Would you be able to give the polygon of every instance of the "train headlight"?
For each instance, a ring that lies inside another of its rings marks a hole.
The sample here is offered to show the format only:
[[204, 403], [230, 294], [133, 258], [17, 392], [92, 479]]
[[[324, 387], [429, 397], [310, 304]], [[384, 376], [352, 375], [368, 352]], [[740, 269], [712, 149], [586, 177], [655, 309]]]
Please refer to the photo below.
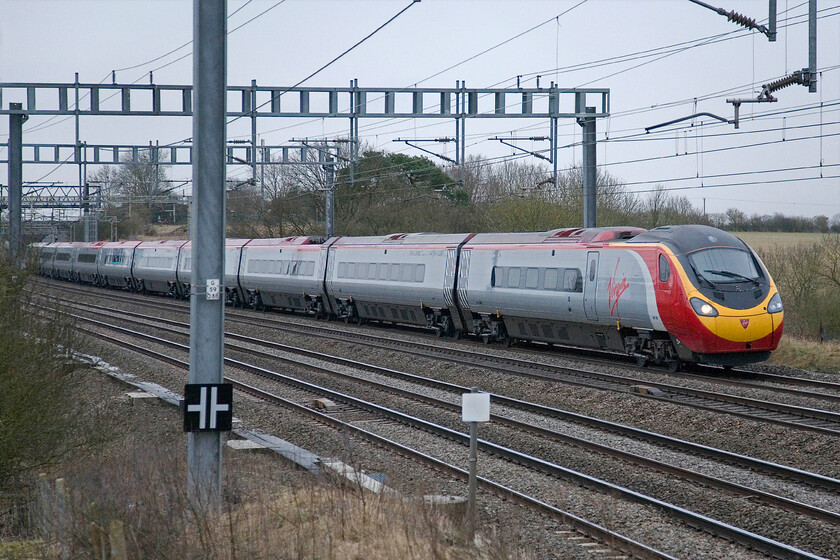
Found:
[[781, 298], [779, 294], [780, 293], [776, 293], [769, 302], [767, 306], [767, 311], [770, 313], [777, 313], [783, 311], [783, 306]]
[[714, 306], [707, 302], [698, 298], [691, 298], [690, 303], [695, 312], [699, 315], [709, 317], [714, 317], [718, 316], [718, 311]]

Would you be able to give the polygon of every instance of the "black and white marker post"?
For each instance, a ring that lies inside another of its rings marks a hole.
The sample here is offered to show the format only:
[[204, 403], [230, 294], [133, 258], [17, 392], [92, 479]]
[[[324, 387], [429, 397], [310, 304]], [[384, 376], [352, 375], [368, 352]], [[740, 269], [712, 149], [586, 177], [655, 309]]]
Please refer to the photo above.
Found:
[[490, 393], [481, 392], [476, 388], [471, 388], [471, 393], [462, 394], [462, 421], [470, 423], [469, 481], [468, 522], [468, 536], [471, 543], [475, 537], [476, 519], [477, 459], [477, 422], [488, 422], [490, 418]]
[[[192, 245], [192, 286], [190, 304], [190, 359], [189, 384], [184, 393], [199, 395], [196, 402], [185, 403], [185, 427], [196, 418], [197, 431], [190, 431], [188, 441], [188, 492], [196, 511], [211, 511], [221, 506], [222, 453], [219, 413], [231, 414], [232, 404], [218, 400], [223, 391], [224, 325], [224, 299], [220, 297], [224, 275], [225, 221], [226, 68], [226, 0], [193, 0], [193, 75], [193, 203], [190, 230]], [[215, 429], [209, 426], [215, 422]]]

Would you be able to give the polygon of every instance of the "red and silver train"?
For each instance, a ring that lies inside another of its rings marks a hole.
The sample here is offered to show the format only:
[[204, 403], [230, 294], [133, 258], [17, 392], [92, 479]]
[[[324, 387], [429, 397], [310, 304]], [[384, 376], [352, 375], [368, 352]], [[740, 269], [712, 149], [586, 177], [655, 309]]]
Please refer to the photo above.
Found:
[[[687, 362], [733, 366], [766, 360], [779, 343], [783, 328], [783, 306], [774, 282], [758, 256], [738, 237], [709, 226], [685, 225], [644, 229], [628, 227], [553, 230], [548, 232], [459, 234], [408, 233], [369, 237], [230, 239], [226, 240], [224, 288], [229, 304], [280, 309], [357, 322], [370, 321], [422, 325], [442, 336], [474, 335], [486, 342], [536, 341], [615, 351], [676, 368]], [[39, 246], [39, 269], [43, 275], [107, 287], [189, 297], [191, 278], [191, 244], [184, 241], [55, 243]]]

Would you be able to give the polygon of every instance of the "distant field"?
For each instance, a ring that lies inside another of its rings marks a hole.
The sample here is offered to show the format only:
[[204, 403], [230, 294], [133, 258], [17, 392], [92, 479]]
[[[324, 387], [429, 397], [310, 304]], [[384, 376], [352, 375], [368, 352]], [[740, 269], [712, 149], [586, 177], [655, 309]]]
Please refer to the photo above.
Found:
[[808, 245], [817, 243], [827, 234], [813, 233], [790, 233], [768, 232], [730, 232], [739, 237], [752, 247], [758, 250], [768, 249], [776, 247], [790, 247], [798, 245]]

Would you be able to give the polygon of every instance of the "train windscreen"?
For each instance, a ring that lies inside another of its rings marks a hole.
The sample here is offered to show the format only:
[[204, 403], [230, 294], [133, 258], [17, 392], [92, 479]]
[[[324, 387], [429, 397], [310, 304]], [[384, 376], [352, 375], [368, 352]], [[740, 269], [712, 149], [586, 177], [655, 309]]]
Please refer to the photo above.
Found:
[[696, 272], [715, 283], [755, 282], [764, 278], [753, 257], [749, 252], [728, 248], [712, 248], [697, 251], [690, 254], [688, 258]]

